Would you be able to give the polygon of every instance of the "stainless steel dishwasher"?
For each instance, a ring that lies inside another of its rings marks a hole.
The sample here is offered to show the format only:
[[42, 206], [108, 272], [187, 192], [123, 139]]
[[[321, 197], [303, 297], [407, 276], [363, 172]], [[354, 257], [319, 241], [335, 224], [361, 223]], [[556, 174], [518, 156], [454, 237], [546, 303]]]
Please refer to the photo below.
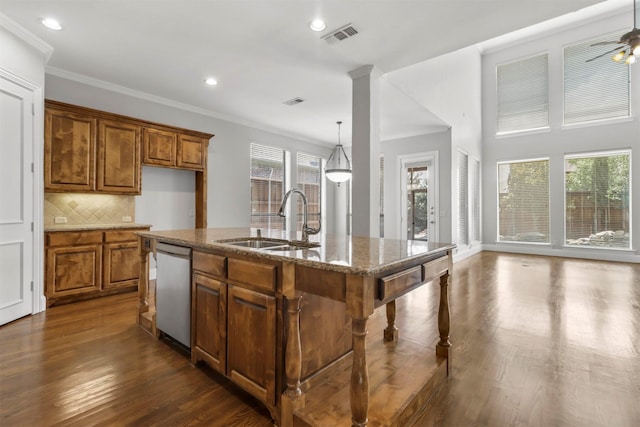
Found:
[[190, 348], [190, 339], [191, 271], [191, 248], [162, 243], [158, 243], [156, 249], [156, 327], [165, 334], [186, 346]]

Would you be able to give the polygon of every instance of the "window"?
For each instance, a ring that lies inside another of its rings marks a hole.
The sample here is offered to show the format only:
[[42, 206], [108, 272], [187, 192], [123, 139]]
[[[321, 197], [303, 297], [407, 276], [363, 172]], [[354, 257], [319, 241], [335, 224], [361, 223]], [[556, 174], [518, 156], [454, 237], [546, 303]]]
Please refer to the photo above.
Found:
[[535, 242], [542, 243], [549, 243], [549, 159], [526, 161], [498, 163], [499, 207], [499, 241]]
[[565, 156], [565, 232], [566, 246], [580, 246], [630, 248], [630, 171], [630, 152], [619, 152], [615, 153], [600, 153], [589, 155]]
[[284, 150], [252, 143], [250, 148], [251, 164], [250, 178], [251, 186], [251, 227], [281, 230], [285, 230], [285, 219], [277, 215], [283, 196], [283, 190], [285, 186], [285, 154]]
[[458, 246], [469, 245], [468, 206], [468, 155], [462, 151], [458, 151], [457, 183], [458, 203]]
[[602, 57], [593, 59], [599, 55], [611, 50], [612, 45], [591, 46], [595, 43], [610, 40], [617, 40], [619, 34], [613, 34], [597, 39], [564, 48], [564, 124], [572, 124], [619, 117], [628, 117], [630, 113], [629, 104], [629, 66], [623, 63], [617, 63], [611, 60], [611, 55], [607, 54]]
[[[322, 163], [320, 158], [306, 154], [298, 153], [297, 158], [297, 177], [298, 189], [304, 192], [307, 199], [308, 209], [308, 226], [314, 228], [320, 227], [321, 215], [321, 193]], [[297, 219], [297, 230], [301, 230], [303, 219], [303, 203], [297, 203], [297, 210], [298, 214]]]
[[497, 133], [500, 134], [549, 127], [548, 59], [548, 55], [544, 54], [508, 64], [498, 65], [497, 70]]
[[471, 241], [481, 241], [480, 208], [480, 164], [478, 159], [470, 158], [469, 167], [470, 189], [469, 187], [470, 197], [469, 201], [470, 207], [470, 237]]

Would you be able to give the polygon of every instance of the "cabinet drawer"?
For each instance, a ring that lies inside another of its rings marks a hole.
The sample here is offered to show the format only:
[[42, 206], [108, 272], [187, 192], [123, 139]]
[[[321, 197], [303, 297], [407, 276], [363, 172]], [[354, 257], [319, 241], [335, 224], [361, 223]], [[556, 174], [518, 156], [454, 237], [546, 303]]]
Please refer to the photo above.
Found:
[[46, 242], [47, 246], [73, 246], [78, 245], [102, 243], [103, 237], [103, 231], [83, 231], [81, 232], [65, 232], [47, 233]]
[[445, 256], [429, 262], [422, 265], [423, 271], [423, 276], [425, 281], [430, 281], [442, 275], [449, 267], [449, 257]]
[[384, 277], [379, 280], [379, 300], [392, 300], [402, 295], [410, 290], [414, 287], [422, 283], [422, 266], [418, 266]]
[[228, 259], [228, 275], [229, 279], [244, 283], [260, 289], [271, 291], [275, 291], [276, 275], [276, 266], [234, 259]]
[[105, 243], [120, 242], [126, 242], [137, 241], [138, 237], [133, 233], [141, 231], [146, 231], [146, 229], [129, 229], [131, 230], [105, 231], [104, 241]]
[[204, 252], [196, 251], [194, 250], [192, 254], [192, 269], [211, 275], [221, 277], [226, 277], [226, 257], [221, 256]]

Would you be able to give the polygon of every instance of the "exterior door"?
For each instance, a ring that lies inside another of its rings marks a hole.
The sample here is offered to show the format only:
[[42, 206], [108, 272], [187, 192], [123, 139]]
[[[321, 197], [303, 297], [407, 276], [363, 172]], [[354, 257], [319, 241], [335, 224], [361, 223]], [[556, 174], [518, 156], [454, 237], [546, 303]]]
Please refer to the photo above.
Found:
[[33, 129], [34, 93], [0, 74], [0, 298], [0, 325], [4, 324], [32, 313], [33, 307], [32, 287], [34, 254], [33, 249], [34, 241], [32, 229], [34, 217], [33, 207], [34, 187], [32, 167], [34, 134]]
[[428, 153], [423, 155], [409, 156], [401, 158], [401, 200], [402, 204], [401, 237], [410, 240], [438, 241], [438, 211], [437, 162], [437, 155]]

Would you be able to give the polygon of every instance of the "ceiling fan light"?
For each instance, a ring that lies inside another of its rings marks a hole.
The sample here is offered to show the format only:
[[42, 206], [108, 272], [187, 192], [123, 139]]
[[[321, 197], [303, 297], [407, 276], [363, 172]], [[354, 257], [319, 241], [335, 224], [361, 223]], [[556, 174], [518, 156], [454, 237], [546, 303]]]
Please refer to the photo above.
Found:
[[634, 56], [638, 56], [640, 53], [640, 44], [637, 44], [637, 45], [633, 47], [632, 52]]
[[636, 62], [636, 58], [634, 54], [632, 52], [627, 58], [625, 62], [627, 64], [634, 64]]
[[617, 62], [621, 62], [624, 58], [626, 54], [626, 50], [623, 50], [618, 52], [612, 57], [613, 61]]

